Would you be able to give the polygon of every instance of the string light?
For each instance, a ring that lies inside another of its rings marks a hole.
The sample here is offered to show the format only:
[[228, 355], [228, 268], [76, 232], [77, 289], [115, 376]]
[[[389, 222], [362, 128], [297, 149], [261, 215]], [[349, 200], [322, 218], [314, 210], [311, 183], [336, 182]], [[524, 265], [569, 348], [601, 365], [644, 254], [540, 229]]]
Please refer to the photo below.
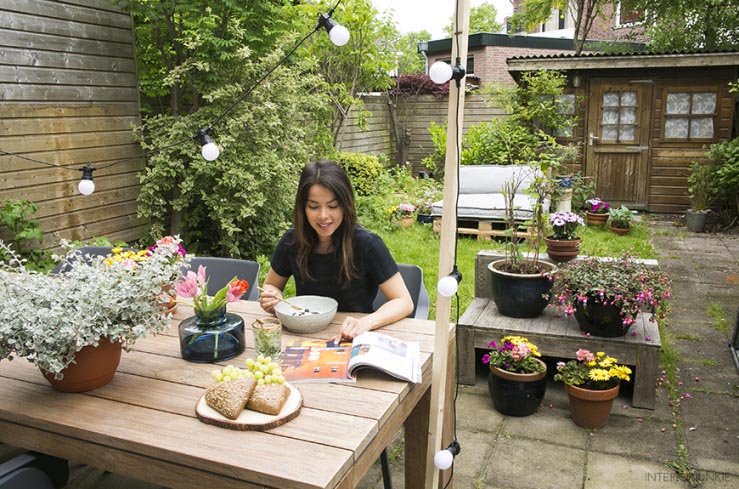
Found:
[[456, 439], [447, 447], [448, 448], [439, 451], [435, 454], [434, 459], [434, 464], [437, 468], [441, 470], [445, 470], [449, 469], [452, 465], [456, 456], [461, 452], [461, 446]]
[[[209, 135], [210, 130], [215, 126], [232, 110], [259, 86], [273, 71], [281, 65], [310, 37], [321, 28], [325, 28], [332, 42], [337, 46], [343, 46], [349, 41], [350, 34], [347, 28], [330, 18], [342, 0], [337, 0], [336, 4], [325, 14], [319, 13], [318, 20], [316, 27], [304, 37], [277, 63], [270, 69], [233, 103], [217, 117], [215, 121], [208, 127], [199, 129], [195, 135], [168, 145], [148, 151], [142, 154], [114, 161], [99, 167], [104, 168], [135, 159], [145, 157], [190, 142], [195, 140], [201, 145], [201, 154], [206, 161], [215, 161], [220, 154], [220, 150]], [[83, 168], [74, 170], [83, 172], [82, 178], [78, 184], [78, 189], [81, 194], [86, 195], [92, 194], [96, 188], [93, 181], [92, 172], [98, 168], [92, 167], [89, 162]], [[14, 152], [5, 151], [0, 148], [0, 154], [15, 157], [39, 164], [66, 170], [73, 170], [64, 166], [34, 159]]]
[[93, 171], [97, 169], [93, 167], [88, 162], [79, 170], [83, 172], [81, 179], [78, 184], [78, 189], [81, 194], [86, 196], [92, 194], [95, 189], [95, 185], [93, 179]]
[[457, 87], [461, 86], [461, 80], [466, 74], [465, 69], [461, 66], [460, 59], [457, 57], [455, 66], [451, 66], [443, 61], [437, 61], [429, 68], [429, 75], [433, 82], [437, 84], [443, 84], [452, 79], [456, 80]]
[[452, 272], [448, 275], [440, 279], [437, 285], [437, 287], [439, 294], [445, 297], [451, 297], [457, 293], [459, 283], [462, 281], [462, 275], [458, 268], [456, 264], [454, 264]]

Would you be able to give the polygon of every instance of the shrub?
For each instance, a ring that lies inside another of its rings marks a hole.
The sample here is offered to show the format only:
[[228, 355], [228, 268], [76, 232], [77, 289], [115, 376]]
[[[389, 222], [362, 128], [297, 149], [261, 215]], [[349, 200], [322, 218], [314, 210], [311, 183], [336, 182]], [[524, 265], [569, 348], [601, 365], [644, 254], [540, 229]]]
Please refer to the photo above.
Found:
[[378, 186], [383, 173], [385, 169], [376, 156], [359, 153], [344, 152], [339, 154], [338, 160], [339, 164], [347, 173], [356, 193], [362, 196], [375, 195], [378, 191]]
[[431, 135], [434, 147], [434, 153], [422, 159], [421, 164], [433, 173], [435, 179], [443, 181], [446, 153], [446, 123], [440, 126], [432, 121], [427, 129]]
[[710, 146], [708, 156], [718, 164], [715, 175], [716, 179], [716, 188], [720, 196], [726, 200], [729, 205], [735, 207], [736, 214], [739, 214], [739, 137], [730, 141], [714, 144]]
[[709, 163], [704, 163], [692, 162], [690, 166], [690, 174], [688, 178], [688, 191], [692, 204], [692, 211], [702, 211], [706, 210], [713, 200], [715, 196], [715, 192], [717, 173], [716, 165]]
[[[54, 264], [49, 251], [40, 249], [40, 245], [43, 240], [43, 233], [38, 220], [29, 217], [38, 210], [38, 206], [34, 202], [23, 200], [4, 200], [0, 206], [0, 223], [6, 226], [12, 235], [14, 250], [22, 259], [27, 260], [26, 267], [32, 270], [43, 271], [50, 269]], [[0, 252], [0, 261], [5, 261], [10, 257]]]
[[395, 80], [395, 85], [387, 93], [392, 96], [400, 96], [433, 95], [439, 99], [449, 94], [449, 83], [437, 84], [432, 81], [428, 75], [419, 73], [398, 76]]
[[543, 143], [538, 133], [532, 133], [529, 129], [509, 119], [495, 119], [490, 122], [484, 122], [470, 127], [464, 139], [462, 155], [462, 163], [468, 165], [498, 164], [503, 165], [528, 163], [537, 149]]

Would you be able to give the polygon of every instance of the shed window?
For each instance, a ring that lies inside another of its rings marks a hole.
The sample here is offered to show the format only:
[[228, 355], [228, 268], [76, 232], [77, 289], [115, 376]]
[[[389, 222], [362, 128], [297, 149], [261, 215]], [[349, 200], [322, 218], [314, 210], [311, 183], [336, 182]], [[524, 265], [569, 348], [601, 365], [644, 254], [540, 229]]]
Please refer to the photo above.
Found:
[[713, 92], [684, 92], [668, 92], [666, 99], [664, 134], [664, 139], [678, 139], [682, 140], [703, 139], [714, 139], [714, 124], [717, 107], [717, 94]]
[[603, 96], [603, 111], [601, 117], [601, 138], [603, 141], [628, 142], [636, 141], [637, 114], [637, 93], [633, 91], [604, 92]]

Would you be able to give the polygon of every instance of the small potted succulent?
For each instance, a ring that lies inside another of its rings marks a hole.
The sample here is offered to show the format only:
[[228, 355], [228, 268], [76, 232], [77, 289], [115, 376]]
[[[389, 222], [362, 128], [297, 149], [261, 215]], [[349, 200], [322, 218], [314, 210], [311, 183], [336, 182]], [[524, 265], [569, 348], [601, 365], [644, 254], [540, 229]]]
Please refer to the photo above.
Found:
[[633, 212], [624, 205], [619, 208], [612, 207], [609, 209], [610, 223], [610, 227], [613, 232], [620, 235], [627, 234], [631, 228], [631, 222], [634, 216]]
[[489, 392], [495, 408], [503, 414], [514, 416], [527, 416], [536, 411], [546, 392], [546, 364], [538, 358], [542, 357], [537, 346], [528, 341], [525, 337], [515, 336], [506, 336], [501, 339], [499, 343], [493, 341], [489, 345], [491, 351], [483, 356], [482, 362], [488, 364], [490, 369], [488, 380]]
[[601, 226], [605, 225], [608, 219], [609, 215], [610, 204], [596, 197], [597, 198], [592, 198], [585, 201], [587, 207], [586, 214], [586, 221], [588, 226]]
[[600, 428], [606, 424], [614, 398], [619, 394], [620, 381], [630, 381], [631, 369], [623, 365], [619, 365], [617, 359], [607, 355], [603, 352], [592, 353], [586, 349], [581, 349], [576, 352], [576, 359], [566, 362], [558, 362], [554, 381], [564, 381], [570, 404], [573, 422], [579, 426], [590, 428]]

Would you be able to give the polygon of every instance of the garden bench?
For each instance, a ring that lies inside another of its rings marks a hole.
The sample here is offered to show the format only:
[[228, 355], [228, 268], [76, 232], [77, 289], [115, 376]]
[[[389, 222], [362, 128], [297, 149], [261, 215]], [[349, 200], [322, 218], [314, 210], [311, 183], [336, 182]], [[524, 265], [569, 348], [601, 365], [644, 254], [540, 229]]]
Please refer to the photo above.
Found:
[[475, 383], [476, 348], [487, 349], [491, 341], [499, 341], [503, 336], [510, 335], [524, 336], [538, 346], [543, 356], [573, 359], [577, 350], [583, 348], [593, 352], [602, 351], [618, 359], [620, 363], [634, 367], [633, 379], [634, 383], [632, 403], [634, 407], [654, 409], [661, 342], [657, 323], [649, 321], [650, 313], [640, 313], [626, 336], [614, 338], [607, 338], [584, 335], [573, 317], [563, 317], [553, 308], [547, 307], [542, 315], [536, 318], [524, 319], [505, 317], [498, 312], [490, 295], [490, 282], [487, 264], [502, 257], [499, 253], [488, 250], [479, 252], [476, 260], [475, 283], [475, 298], [459, 320], [457, 326], [457, 335], [459, 347], [459, 383], [471, 385]]
[[[503, 236], [505, 232], [505, 199], [503, 194], [504, 184], [519, 172], [522, 181], [514, 196], [514, 219], [522, 225], [522, 233], [525, 228], [523, 224], [532, 218], [532, 211], [535, 204], [535, 198], [527, 193], [530, 184], [536, 174], [531, 168], [523, 165], [462, 165], [459, 174], [459, 192], [457, 206], [457, 233], [476, 235], [479, 240], [489, 239], [493, 236]], [[441, 220], [444, 200], [432, 203], [431, 215], [433, 219], [433, 231], [439, 233], [441, 229]], [[548, 212], [549, 201], [545, 200], [543, 212]]]

